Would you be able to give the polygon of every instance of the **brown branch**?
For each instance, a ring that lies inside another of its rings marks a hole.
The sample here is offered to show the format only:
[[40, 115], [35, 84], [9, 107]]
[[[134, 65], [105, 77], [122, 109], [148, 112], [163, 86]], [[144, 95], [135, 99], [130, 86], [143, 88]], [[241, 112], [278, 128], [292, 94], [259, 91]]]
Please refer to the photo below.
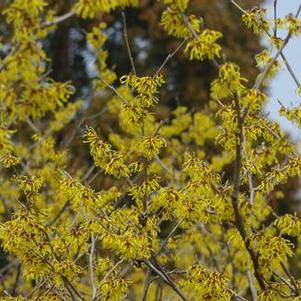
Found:
[[19, 263], [17, 267], [17, 271], [15, 280], [12, 290], [11, 295], [13, 296], [17, 295], [17, 289], [19, 284], [21, 272], [21, 264]]
[[295, 289], [293, 285], [287, 280], [276, 272], [275, 271], [271, 272], [273, 273], [273, 275], [277, 277], [285, 284], [293, 291], [295, 291]]
[[76, 301], [76, 300], [71, 289], [68, 284], [66, 280], [63, 278], [63, 281], [64, 285], [68, 291], [72, 300], [72, 301]]
[[189, 38], [185, 38], [180, 44], [172, 53], [168, 55], [162, 64], [158, 69], [154, 75], [153, 78], [155, 78], [161, 71], [169, 61], [170, 60], [171, 60], [176, 53], [180, 50], [187, 40]]
[[285, 266], [282, 261], [281, 264], [280, 262], [282, 268], [286, 274], [289, 278], [294, 288], [296, 295], [300, 296], [300, 290], [297, 283], [296, 282], [296, 281], [290, 272]]
[[93, 235], [92, 234], [91, 243], [89, 258], [90, 275], [92, 290], [92, 300], [96, 300], [97, 288], [95, 285], [94, 276], [94, 268], [93, 259], [95, 247], [95, 243], [96, 241]]
[[176, 292], [183, 301], [188, 301], [188, 300], [179, 289], [176, 285], [165, 272], [159, 264], [157, 263], [154, 265], [151, 261], [147, 260], [143, 262], [152, 270], [168, 285]]
[[85, 301], [84, 299], [80, 294], [75, 288], [72, 284], [68, 279], [67, 277], [63, 276], [62, 277], [64, 282], [65, 280], [67, 285], [68, 283], [68, 285], [79, 299]]
[[143, 293], [142, 297], [142, 301], [146, 301], [147, 297], [148, 290], [150, 285], [151, 285], [152, 279], [150, 281], [151, 270], [148, 266], [145, 278]]
[[300, 83], [292, 68], [288, 62], [288, 61], [282, 51], [281, 51], [280, 55], [288, 71], [292, 77], [298, 88], [300, 85]]
[[172, 229], [169, 233], [165, 239], [162, 243], [160, 247], [160, 248], [155, 255], [155, 257], [159, 255], [162, 251], [168, 242], [169, 238], [173, 235], [183, 221], [184, 219], [184, 217], [180, 219]]
[[67, 200], [61, 209], [55, 217], [47, 226], [49, 227], [53, 226], [56, 222], [61, 216], [63, 214], [70, 204], [70, 200]]
[[125, 104], [129, 104], [129, 103], [119, 92], [115, 87], [108, 83], [105, 79], [98, 75], [96, 78], [100, 79], [103, 83], [115, 93], [120, 99], [124, 101]]
[[274, 20], [274, 29], [273, 27], [274, 34], [274, 38], [277, 38], [277, 4], [278, 0], [274, 0], [273, 6]]
[[245, 246], [250, 256], [253, 263], [254, 271], [254, 275], [258, 283], [262, 290], [264, 290], [267, 288], [262, 273], [261, 273], [257, 254], [255, 252], [250, 246], [250, 242], [247, 237], [247, 233], [245, 229], [241, 214], [239, 208], [239, 195], [241, 183], [240, 174], [242, 163], [242, 146], [244, 138], [243, 137], [243, 133], [244, 121], [241, 115], [239, 100], [237, 93], [234, 96], [235, 105], [235, 109], [237, 114], [237, 126], [236, 149], [236, 155], [234, 165], [233, 189], [232, 200], [232, 204], [235, 216], [236, 226], [245, 244]]
[[253, 282], [253, 276], [250, 271], [248, 268], [246, 272], [249, 285], [252, 297], [252, 299], [253, 301], [257, 301], [258, 300], [257, 293], [256, 289]]
[[49, 21], [42, 23], [42, 27], [47, 27], [51, 26], [56, 25], [74, 16], [75, 15], [75, 11], [71, 10], [71, 11], [65, 14], [55, 18], [54, 20], [50, 21]]
[[[181, 16], [184, 22], [192, 34], [195, 39], [199, 39], [198, 33], [195, 31], [193, 27], [189, 21], [188, 17], [183, 13], [182, 12]], [[219, 64], [217, 60], [213, 58], [211, 61], [212, 61], [215, 68], [218, 69], [219, 69], [220, 64]], [[224, 56], [225, 58], [225, 54], [223, 53], [221, 57], [222, 57], [223, 62], [225, 61]]]
[[230, 0], [231, 3], [238, 8], [241, 12], [245, 14], [246, 13], [248, 12], [242, 8], [235, 0]]
[[130, 60], [132, 71], [135, 74], [133, 75], [137, 75], [134, 60], [132, 54], [132, 53], [128, 38], [128, 33], [126, 21], [126, 17], [124, 12], [122, 12], [123, 26], [123, 34], [127, 49], [128, 55]]

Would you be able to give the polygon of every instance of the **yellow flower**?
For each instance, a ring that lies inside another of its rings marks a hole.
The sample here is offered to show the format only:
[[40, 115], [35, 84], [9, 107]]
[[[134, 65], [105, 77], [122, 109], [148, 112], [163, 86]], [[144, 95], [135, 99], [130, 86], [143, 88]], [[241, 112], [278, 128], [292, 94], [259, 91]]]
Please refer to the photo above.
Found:
[[166, 146], [166, 142], [163, 138], [158, 135], [154, 135], [156, 136], [146, 137], [144, 137], [141, 142], [138, 149], [139, 149], [140, 153], [144, 156], [149, 160], [153, 159], [154, 157], [158, 155], [161, 149]]
[[206, 29], [199, 35], [197, 39], [194, 39], [188, 43], [185, 49], [185, 52], [189, 52], [190, 54], [190, 60], [195, 59], [202, 60], [206, 58], [210, 59], [214, 59], [216, 57], [220, 57], [221, 47], [221, 46], [216, 43], [216, 40], [222, 37], [222, 33], [215, 31]]
[[286, 234], [292, 236], [297, 237], [300, 235], [301, 231], [301, 221], [297, 217], [290, 214], [286, 214], [282, 216], [281, 216], [275, 220], [274, 224], [279, 230], [282, 234]]

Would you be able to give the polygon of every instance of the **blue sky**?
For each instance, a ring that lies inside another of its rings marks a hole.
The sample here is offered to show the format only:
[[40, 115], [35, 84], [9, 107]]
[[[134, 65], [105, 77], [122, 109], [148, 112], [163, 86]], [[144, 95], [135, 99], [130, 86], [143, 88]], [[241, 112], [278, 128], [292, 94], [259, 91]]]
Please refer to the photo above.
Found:
[[[301, 104], [301, 97], [296, 94], [296, 85], [283, 64], [281, 71], [280, 71], [273, 79], [269, 85], [269, 94], [270, 98], [265, 110], [273, 120], [279, 120], [281, 125], [284, 130], [288, 131], [294, 140], [301, 141], [301, 130], [296, 127], [284, 118], [279, 116], [278, 112], [281, 105], [277, 102], [278, 98], [286, 107], [289, 107]], [[301, 81], [301, 36], [293, 38], [283, 51], [287, 59], [294, 71], [299, 81]], [[300, 0], [278, 0], [278, 16], [282, 17], [291, 13], [295, 14], [300, 4]], [[269, 18], [273, 18], [273, 0], [268, 0], [266, 6], [269, 10], [268, 15]], [[281, 37], [285, 37], [285, 33], [280, 31], [279, 33]]]

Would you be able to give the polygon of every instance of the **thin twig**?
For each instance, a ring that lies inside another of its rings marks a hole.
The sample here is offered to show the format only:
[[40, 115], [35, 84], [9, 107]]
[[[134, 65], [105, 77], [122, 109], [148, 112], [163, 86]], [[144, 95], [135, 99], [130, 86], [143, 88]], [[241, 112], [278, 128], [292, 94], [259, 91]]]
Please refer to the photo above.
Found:
[[75, 15], [75, 11], [71, 10], [71, 11], [65, 14], [55, 18], [54, 20], [50, 21], [49, 21], [42, 23], [42, 27], [47, 27], [51, 26], [56, 25], [70, 18]]
[[184, 22], [196, 40], [197, 39], [199, 38], [199, 37], [197, 33], [189, 21], [188, 17], [183, 13], [181, 15]]
[[85, 119], [88, 120], [94, 119], [103, 115], [108, 111], [108, 109], [106, 106], [104, 109], [99, 112], [86, 117]]
[[105, 79], [98, 75], [97, 78], [99, 79], [109, 88], [122, 100], [123, 100], [125, 104], [128, 104], [129, 103], [119, 92], [115, 87], [108, 83]]
[[[122, 259], [118, 261], [107, 273], [103, 278], [101, 281], [102, 283], [106, 281], [107, 279], [120, 264], [124, 262], [124, 259]], [[100, 292], [96, 297], [96, 300], [101, 300], [100, 298], [101, 294]], [[97, 290], [100, 288], [100, 285], [98, 285]]]
[[102, 170], [98, 170], [90, 179], [86, 181], [86, 184], [89, 185], [100, 175], [105, 171], [101, 169]]
[[242, 155], [243, 133], [244, 121], [241, 115], [239, 100], [237, 93], [234, 96], [236, 114], [237, 116], [237, 126], [238, 128], [236, 140], [236, 152], [234, 166], [233, 188], [232, 199], [232, 204], [234, 211], [235, 216], [236, 226], [245, 244], [247, 250], [250, 256], [253, 263], [255, 277], [261, 289], [264, 290], [266, 289], [266, 285], [262, 273], [261, 273], [257, 255], [251, 247], [249, 241], [247, 237], [247, 233], [245, 229], [239, 207], [239, 195], [241, 183], [240, 174], [242, 163]]
[[230, 289], [229, 290], [234, 296], [243, 301], [248, 301], [248, 300], [238, 294], [234, 291]]
[[67, 200], [61, 209], [51, 222], [48, 224], [48, 228], [49, 227], [53, 226], [56, 222], [62, 215], [68, 207], [70, 204], [70, 200]]
[[253, 282], [253, 276], [250, 271], [248, 268], [246, 272], [249, 285], [252, 297], [252, 299], [253, 301], [257, 301], [258, 300], [257, 293], [256, 289]]
[[95, 244], [95, 239], [93, 235], [92, 234], [91, 240], [91, 244], [89, 257], [90, 275], [92, 290], [92, 300], [96, 300], [97, 288], [95, 285], [94, 276], [94, 267], [93, 260]]
[[155, 256], [157, 257], [162, 251], [166, 245], [170, 237], [173, 236], [173, 235], [183, 221], [184, 219], [184, 217], [180, 219], [172, 229], [167, 236], [161, 245], [159, 250], [158, 251]]
[[126, 21], [126, 17], [124, 12], [122, 12], [123, 26], [123, 34], [127, 49], [128, 55], [130, 60], [132, 71], [135, 74], [133, 75], [137, 75], [134, 61], [131, 50], [128, 38], [128, 33]]
[[277, 277], [284, 283], [293, 291], [295, 291], [295, 290], [294, 286], [290, 283], [289, 282], [289, 281], [284, 278], [285, 277], [280, 276], [277, 272], [273, 271], [273, 275], [275, 275]]
[[246, 14], [248, 12], [242, 8], [235, 0], [230, 0], [231, 3], [239, 9], [242, 13]]
[[152, 263], [148, 260], [147, 261], [146, 259], [145, 264], [153, 270], [156, 274], [160, 276], [163, 281], [167, 284], [180, 296], [183, 301], [188, 301], [188, 300], [179, 289], [171, 279], [166, 274], [160, 266], [157, 267]]
[[292, 283], [292, 285], [293, 285], [295, 289], [295, 293], [299, 296], [300, 296], [300, 290], [297, 283], [296, 282], [295, 278], [292, 276], [290, 272], [283, 263], [282, 261], [281, 264], [280, 262], [282, 268], [286, 274], [289, 278]]
[[40, 131], [39, 130], [32, 122], [29, 118], [26, 118], [26, 121], [27, 123], [34, 132], [39, 133]]
[[273, 27], [274, 34], [274, 38], [277, 38], [277, 4], [278, 0], [274, 0], [273, 6], [274, 20], [274, 29]]
[[280, 55], [288, 71], [292, 77], [297, 87], [301, 86], [300, 85], [300, 82], [295, 74], [295, 73], [292, 68], [288, 62], [288, 61], [282, 51], [280, 54]]
[[21, 264], [19, 263], [17, 267], [17, 271], [15, 281], [13, 286], [11, 295], [14, 296], [17, 294], [17, 289], [19, 284], [21, 272]]
[[81, 295], [72, 284], [65, 276], [62, 276], [63, 280], [64, 278], [65, 280], [68, 285], [72, 290], [79, 298], [81, 300], [85, 301]]
[[72, 301], [76, 301], [76, 300], [71, 289], [68, 284], [66, 280], [63, 278], [63, 281], [64, 285], [68, 291], [72, 300]]
[[150, 285], [152, 281], [152, 280], [149, 279], [151, 274], [151, 270], [148, 266], [145, 278], [143, 293], [142, 297], [142, 301], [146, 301], [147, 297], [148, 290]]
[[158, 75], [168, 62], [168, 61], [172, 59], [175, 54], [180, 50], [187, 40], [189, 38], [185, 38], [173, 52], [167, 56], [162, 64], [158, 69], [154, 75], [153, 78], [154, 78]]

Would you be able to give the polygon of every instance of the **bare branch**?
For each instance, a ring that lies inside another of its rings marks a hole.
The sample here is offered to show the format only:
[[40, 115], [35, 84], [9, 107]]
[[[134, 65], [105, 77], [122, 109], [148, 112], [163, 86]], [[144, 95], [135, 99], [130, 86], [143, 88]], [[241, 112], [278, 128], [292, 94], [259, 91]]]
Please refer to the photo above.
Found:
[[90, 275], [91, 282], [92, 288], [92, 300], [96, 300], [97, 289], [95, 285], [94, 276], [94, 267], [93, 260], [95, 245], [95, 239], [93, 235], [92, 234], [91, 240], [91, 244], [89, 257]]
[[51, 26], [56, 25], [74, 16], [75, 15], [75, 11], [71, 10], [71, 11], [61, 16], [55, 18], [54, 20], [50, 21], [49, 21], [42, 23], [42, 27], [47, 27]]
[[284, 271], [289, 278], [294, 288], [295, 294], [296, 292], [296, 295], [300, 296], [301, 292], [300, 294], [300, 288], [299, 290], [298, 284], [297, 284], [295, 279], [290, 272], [286, 267], [283, 262], [281, 262], [281, 266]]
[[160, 276], [163, 281], [167, 284], [180, 296], [183, 301], [188, 301], [188, 300], [179, 289], [175, 284], [170, 278], [158, 264], [157, 265], [156, 263], [157, 267], [152, 263], [148, 260], [146, 260], [145, 263], [148, 267], [152, 269], [156, 274]]
[[185, 38], [180, 44], [172, 53], [168, 55], [162, 64], [158, 69], [154, 75], [153, 78], [154, 78], [158, 75], [168, 62], [168, 61], [172, 59], [175, 54], [180, 50], [187, 40], [189, 38]]
[[246, 13], [248, 12], [242, 8], [235, 0], [230, 0], [231, 3], [238, 8], [241, 12], [245, 14]]
[[127, 50], [129, 57], [131, 65], [132, 71], [135, 74], [133, 75], [137, 75], [134, 61], [131, 50], [128, 38], [128, 33], [126, 21], [126, 17], [124, 12], [122, 12], [123, 26], [123, 34], [127, 49]]
[[274, 34], [274, 38], [277, 38], [277, 4], [278, 0], [274, 0], [273, 6], [274, 20], [274, 30], [273, 28]]
[[245, 244], [245, 246], [250, 256], [253, 263], [254, 270], [254, 274], [257, 281], [262, 290], [266, 290], [266, 285], [262, 273], [261, 273], [257, 255], [251, 247], [247, 235], [243, 222], [239, 207], [239, 194], [241, 183], [240, 174], [242, 163], [242, 155], [243, 133], [244, 121], [241, 115], [241, 111], [238, 96], [236, 93], [234, 96], [236, 114], [237, 116], [237, 125], [236, 150], [236, 155], [234, 165], [233, 189], [232, 198], [232, 204], [234, 211], [236, 223], [236, 226]]
[[248, 268], [246, 272], [249, 285], [252, 297], [252, 299], [253, 301], [257, 301], [258, 300], [257, 293], [256, 289], [253, 282], [253, 276], [250, 271]]
[[143, 293], [142, 297], [142, 301], [146, 301], [147, 297], [148, 290], [150, 285], [152, 281], [151, 279], [150, 281], [151, 270], [148, 266], [145, 278]]
[[172, 229], [167, 236], [161, 245], [160, 249], [158, 251], [155, 256], [156, 256], [161, 253], [164, 248], [166, 245], [170, 237], [172, 237], [175, 232], [183, 221], [184, 219], [184, 217], [180, 219]]
[[128, 104], [129, 103], [118, 91], [115, 87], [108, 83], [105, 79], [98, 75], [97, 78], [99, 79], [109, 88], [122, 100], [123, 100], [125, 104]]

